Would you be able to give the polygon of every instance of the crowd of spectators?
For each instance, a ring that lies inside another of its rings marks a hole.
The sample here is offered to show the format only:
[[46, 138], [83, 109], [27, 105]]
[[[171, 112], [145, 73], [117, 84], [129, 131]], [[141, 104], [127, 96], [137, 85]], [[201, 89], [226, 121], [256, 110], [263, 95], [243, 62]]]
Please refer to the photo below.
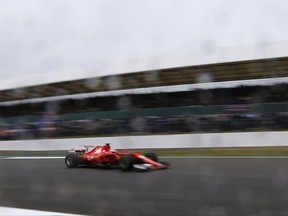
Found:
[[[288, 130], [288, 112], [254, 113], [247, 109], [251, 104], [262, 104], [267, 103], [274, 104], [288, 102], [288, 84], [280, 84], [272, 86], [244, 86], [232, 88], [197, 90], [182, 92], [144, 94], [134, 95], [112, 96], [63, 100], [37, 103], [28, 103], [16, 105], [5, 105], [0, 106], [1, 119], [0, 124], [0, 139], [28, 139], [62, 137], [105, 136], [131, 135], [146, 134], [160, 134], [204, 132], [219, 132], [273, 130]], [[207, 114], [195, 114], [147, 116], [137, 116], [121, 118], [78, 119], [64, 120], [62, 117], [67, 114], [78, 113], [116, 111], [129, 112], [136, 110], [193, 106], [212, 106], [215, 105], [224, 105], [228, 107], [223, 113]], [[20, 116], [23, 118], [12, 123], [8, 120]], [[36, 116], [33, 121], [25, 120], [27, 116]]]

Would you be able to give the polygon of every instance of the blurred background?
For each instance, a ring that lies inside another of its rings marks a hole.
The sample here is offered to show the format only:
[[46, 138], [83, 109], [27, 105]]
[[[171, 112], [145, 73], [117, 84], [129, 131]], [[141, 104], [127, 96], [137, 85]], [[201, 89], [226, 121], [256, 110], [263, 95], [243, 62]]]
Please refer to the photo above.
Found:
[[[5, 206], [94, 215], [193, 215], [210, 216], [247, 215], [262, 216], [287, 215], [288, 185], [287, 158], [182, 158], [166, 158], [173, 168], [160, 172], [124, 174], [110, 170], [66, 169], [62, 158], [36, 160], [7, 160], [8, 151], [3, 151], [3, 147], [28, 144], [50, 147], [55, 138], [60, 138], [70, 145], [64, 138], [74, 138], [80, 143], [84, 137], [117, 138], [130, 145], [132, 135], [161, 135], [169, 140], [171, 134], [191, 135], [191, 140], [175, 138], [190, 144], [191, 149], [178, 149], [181, 156], [202, 150], [204, 143], [211, 142], [217, 150], [224, 135], [235, 134], [245, 138], [246, 132], [288, 131], [288, 32], [286, 27], [288, 4], [286, 0], [201, 0], [144, 0], [0, 0], [0, 148], [0, 203]], [[243, 155], [288, 155], [287, 147], [273, 151], [242, 148]], [[285, 134], [271, 133], [273, 141], [270, 145], [286, 144]], [[269, 141], [265, 133], [253, 133], [256, 140]], [[231, 152], [221, 149], [219, 155], [232, 155], [241, 148]], [[246, 145], [262, 146], [262, 141]], [[33, 156], [44, 152], [27, 152]], [[232, 137], [230, 147], [237, 143]], [[200, 154], [207, 156], [207, 150]], [[176, 150], [169, 155], [177, 155]], [[216, 156], [212, 150], [210, 155]]]
[[[61, 83], [46, 84], [35, 87], [24, 87], [20, 89], [3, 90], [1, 95], [5, 102], [0, 102], [1, 124], [1, 139], [5, 140], [18, 139], [34, 139], [64, 137], [119, 136], [134, 134], [142, 135], [155, 134], [169, 134], [184, 133], [264, 131], [288, 130], [287, 93], [288, 86], [286, 77], [288, 64], [288, 58], [282, 58], [226, 63], [140, 72], [129, 74], [107, 76], [99, 78], [85, 79]], [[204, 78], [215, 82], [213, 86], [207, 85], [206, 81], [198, 83]], [[110, 90], [110, 84], [111, 80], [117, 83], [117, 88]], [[41, 99], [32, 96], [34, 91], [43, 96]], [[233, 82], [236, 78], [239, 82]]]
[[0, 83], [0, 140], [55, 138], [59, 137], [118, 136], [133, 134], [157, 134], [242, 131], [270, 131], [287, 129], [287, 63], [288, 31], [282, 27], [287, 17], [286, 11], [288, 7], [286, 1], [245, 1], [237, 2], [226, 0], [216, 1], [144, 1], [76, 1], [34, 0], [20, 1], [1, 0], [0, 14], [1, 18], [0, 27], [2, 33], [0, 37]]

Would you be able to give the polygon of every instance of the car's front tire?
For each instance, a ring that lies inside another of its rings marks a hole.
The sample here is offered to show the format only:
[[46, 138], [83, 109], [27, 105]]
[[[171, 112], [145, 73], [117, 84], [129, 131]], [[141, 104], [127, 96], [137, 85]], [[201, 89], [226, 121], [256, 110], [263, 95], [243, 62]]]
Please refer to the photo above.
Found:
[[124, 156], [123, 156], [120, 158], [118, 163], [121, 170], [124, 171], [129, 171], [133, 169], [134, 159], [134, 157], [130, 155], [126, 155]]
[[145, 153], [144, 156], [156, 162], [158, 162], [158, 158], [156, 154], [151, 152], [147, 152], [149, 153]]

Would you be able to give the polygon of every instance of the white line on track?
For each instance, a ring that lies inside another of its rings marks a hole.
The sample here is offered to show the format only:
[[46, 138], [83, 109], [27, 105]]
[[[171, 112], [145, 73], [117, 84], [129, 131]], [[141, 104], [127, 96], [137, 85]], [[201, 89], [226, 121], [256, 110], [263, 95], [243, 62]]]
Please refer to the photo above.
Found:
[[41, 156], [43, 157], [39, 156], [18, 156], [20, 157], [14, 156], [16, 157], [2, 157], [2, 159], [63, 159], [66, 157], [58, 157], [60, 156], [55, 157], [49, 156], [50, 157], [46, 156]]
[[288, 156], [181, 156], [171, 156], [169, 157], [162, 157], [160, 158], [171, 159], [288, 159]]
[[25, 209], [19, 208], [1, 207], [0, 205], [0, 216], [37, 216], [83, 216], [85, 215], [74, 214], [62, 213], [56, 212], [44, 211]]
[[[171, 157], [167, 156], [165, 157], [161, 157], [159, 158], [168, 159], [288, 159], [288, 156], [169, 156]], [[17, 157], [0, 157], [0, 159], [8, 159], [12, 160], [23, 159], [30, 159], [28, 160], [35, 159], [63, 159], [66, 157], [59, 157], [61, 156], [54, 157], [42, 156], [44, 157], [38, 156], [30, 156], [20, 157], [15, 156]]]

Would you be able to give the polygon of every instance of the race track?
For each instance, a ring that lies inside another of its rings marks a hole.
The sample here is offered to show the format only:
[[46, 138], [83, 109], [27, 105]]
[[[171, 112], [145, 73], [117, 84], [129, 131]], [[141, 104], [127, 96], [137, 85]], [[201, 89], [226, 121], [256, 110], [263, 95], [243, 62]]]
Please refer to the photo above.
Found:
[[4, 206], [89, 215], [112, 215], [117, 216], [128, 215], [151, 216], [155, 215], [176, 216], [188, 215], [203, 216], [228, 216], [232, 215], [247, 216], [283, 216], [288, 214], [288, 159], [283, 158], [261, 159], [228, 158], [216, 159], [185, 158], [187, 159], [164, 159], [172, 163], [173, 167], [167, 170], [153, 171], [144, 173], [138, 172], [125, 173], [117, 170], [86, 168], [74, 169], [67, 169], [64, 164], [63, 159], [41, 159], [25, 160], [21, 159], [11, 160], [0, 159], [0, 206]]

